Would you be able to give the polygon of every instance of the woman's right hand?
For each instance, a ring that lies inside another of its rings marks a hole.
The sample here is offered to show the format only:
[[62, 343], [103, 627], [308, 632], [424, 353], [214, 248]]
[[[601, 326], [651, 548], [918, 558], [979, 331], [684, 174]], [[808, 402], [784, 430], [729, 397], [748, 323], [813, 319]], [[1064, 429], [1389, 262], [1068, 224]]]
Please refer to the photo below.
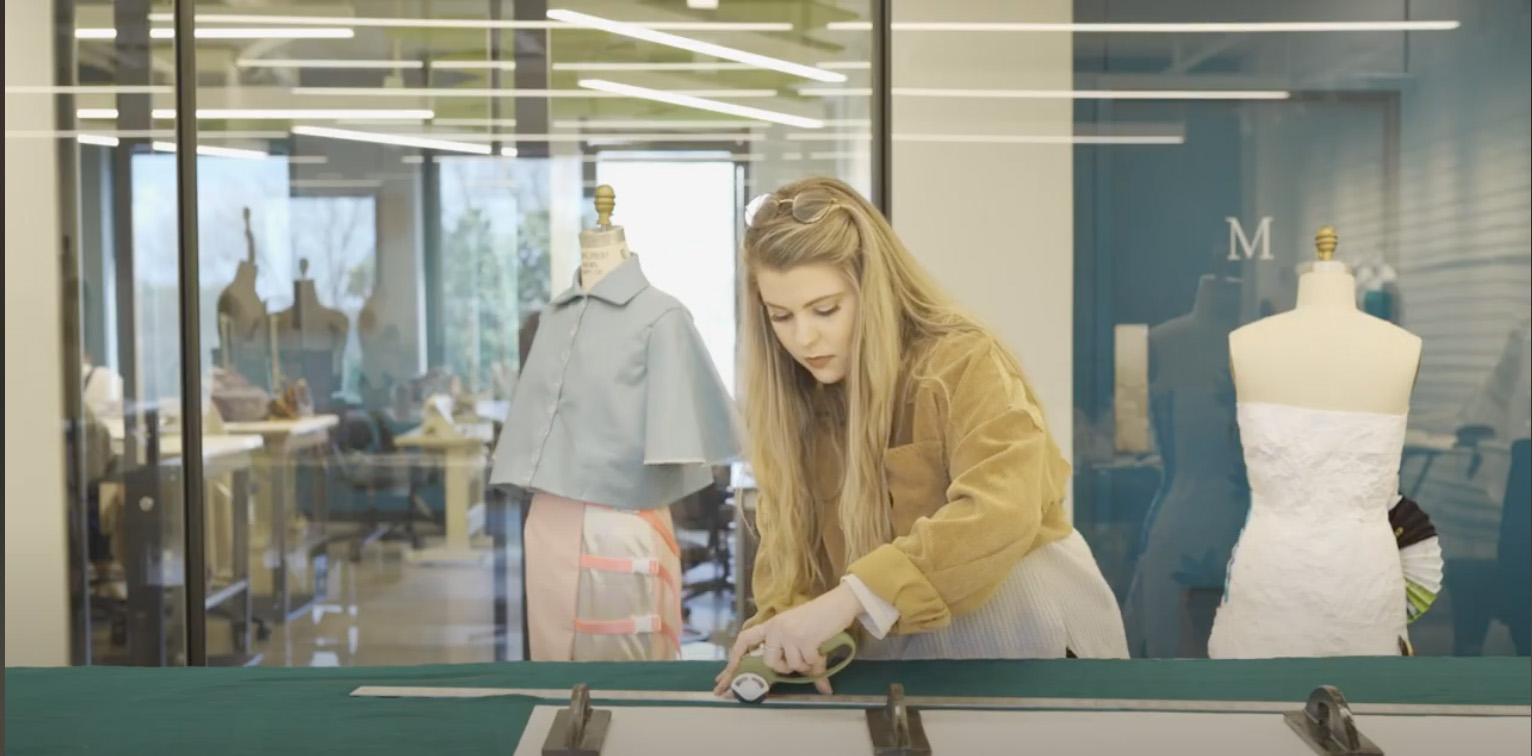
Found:
[[[763, 648], [762, 659], [766, 666], [778, 674], [816, 677], [824, 675], [827, 665], [819, 649], [826, 642], [851, 625], [862, 610], [860, 602], [850, 588], [842, 584], [806, 604], [787, 610], [758, 625], [747, 629], [740, 634], [731, 650], [728, 665], [716, 680], [715, 692], [725, 695], [742, 658], [757, 648]], [[827, 678], [815, 681], [817, 691], [828, 695], [833, 691]]]
[[[763, 663], [774, 672], [783, 675], [802, 675], [810, 677], [823, 676], [827, 670], [827, 661], [815, 650], [810, 660], [804, 661], [802, 652], [795, 646], [783, 646], [784, 640], [775, 636], [770, 627], [772, 620], [742, 632], [731, 649], [726, 667], [715, 679], [715, 695], [726, 698], [730, 693], [730, 686], [744, 657], [760, 650]], [[828, 679], [817, 679], [814, 686], [821, 694], [830, 695], [833, 691]], [[792, 652], [785, 651], [784, 648], [793, 648]]]

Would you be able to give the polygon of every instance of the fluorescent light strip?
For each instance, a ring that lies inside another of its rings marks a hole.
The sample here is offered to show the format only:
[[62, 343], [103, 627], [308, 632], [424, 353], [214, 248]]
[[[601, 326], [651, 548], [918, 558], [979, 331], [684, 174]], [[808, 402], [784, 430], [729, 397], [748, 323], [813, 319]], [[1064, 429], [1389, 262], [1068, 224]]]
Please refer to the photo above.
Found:
[[516, 119], [472, 118], [442, 118], [431, 121], [434, 126], [477, 127], [514, 127], [517, 123]]
[[[199, 120], [301, 120], [305, 119], [326, 120], [393, 120], [417, 122], [434, 118], [434, 111], [427, 109], [198, 109], [197, 114]], [[83, 108], [76, 111], [77, 118], [84, 120], [111, 120], [119, 117], [118, 110], [113, 108]], [[174, 109], [156, 109], [151, 112], [151, 118], [162, 120], [173, 120], [176, 116]]]
[[[196, 149], [197, 154], [201, 156], [238, 158], [243, 159], [265, 159], [271, 157], [268, 153], [257, 150], [200, 145]], [[156, 141], [151, 144], [154, 151], [172, 153], [177, 152], [177, 145], [173, 142]]]
[[827, 83], [835, 83], [847, 81], [845, 75], [783, 60], [634, 25], [567, 10], [554, 9], [547, 12], [549, 18], [600, 30], [619, 35], [768, 69]]
[[484, 60], [431, 60], [430, 65], [431, 69], [452, 70], [515, 70], [516, 66], [515, 61], [502, 60], [498, 61]]
[[156, 85], [132, 86], [104, 85], [46, 86], [6, 86], [5, 94], [44, 94], [61, 95], [102, 94], [106, 95], [127, 94], [170, 94], [174, 91], [172, 86]]
[[[752, 142], [765, 141], [767, 135], [759, 133], [717, 134], [695, 134], [628, 132], [603, 132], [586, 133], [575, 132], [563, 133], [498, 133], [484, 132], [452, 133], [430, 132], [415, 134], [393, 132], [387, 135], [406, 139], [415, 138], [424, 138], [462, 143], [520, 142], [570, 143], [600, 140], [619, 140], [626, 142]], [[381, 132], [365, 132], [371, 134], [378, 134]]]
[[[674, 119], [667, 120], [607, 119], [572, 120], [555, 120], [553, 124], [554, 128], [583, 130], [598, 129], [664, 129], [687, 130], [736, 130], [744, 128], [765, 128], [771, 124], [763, 122], [757, 122], [733, 120], [696, 120]], [[446, 120], [436, 120], [435, 124], [445, 124]]]
[[[1026, 145], [1178, 145], [1186, 143], [1184, 135], [1020, 135], [942, 134], [912, 134], [892, 133], [891, 141], [909, 143], [949, 144]], [[787, 137], [792, 141], [844, 141], [848, 142], [869, 141], [872, 136], [868, 133], [849, 133], [845, 134], [792, 134]]]
[[[1113, 144], [1176, 145], [1185, 143], [1184, 134], [1130, 135], [1029, 135], [1003, 134], [990, 135], [968, 134], [927, 134], [894, 132], [891, 136], [892, 141], [915, 143], [978, 144], [1037, 144], [1041, 145], [1074, 144], [1082, 145]], [[870, 141], [872, 134], [865, 132], [816, 133], [789, 133], [785, 138], [792, 142], [838, 141]]]
[[[1279, 90], [998, 90], [899, 88], [892, 88], [893, 96], [914, 97], [968, 99], [998, 99], [1143, 100], [1285, 100], [1291, 97], [1291, 92]], [[800, 95], [827, 97], [870, 97], [872, 90], [865, 88], [825, 88], [805, 87], [798, 90]]]
[[693, 134], [626, 132], [603, 132], [588, 133], [526, 134], [480, 134], [456, 135], [451, 138], [469, 141], [520, 141], [558, 143], [604, 140], [619, 140], [625, 142], [757, 142], [766, 140], [766, 134], [757, 133], [725, 134]]
[[[443, 19], [438, 18], [336, 17], [224, 14], [196, 14], [197, 22], [236, 24], [340, 25], [354, 27], [493, 29], [568, 29], [571, 25], [554, 21], [531, 20]], [[643, 28], [679, 31], [748, 32], [781, 32], [794, 30], [793, 24], [786, 22], [704, 22], [682, 21], [642, 21], [629, 23]], [[171, 22], [173, 17], [171, 13], [151, 13], [149, 19], [156, 22]]]
[[500, 150], [500, 155], [504, 157], [517, 157], [518, 153], [517, 148], [513, 147], [502, 147]]
[[[353, 28], [237, 28], [196, 28], [194, 35], [196, 39], [351, 39], [356, 35]], [[80, 28], [75, 31], [75, 39], [90, 40], [114, 40], [118, 34], [116, 28]], [[149, 36], [153, 39], [174, 39], [174, 28], [151, 28]]]
[[871, 70], [871, 61], [828, 61], [815, 64], [820, 68], [828, 70]]
[[868, 132], [832, 132], [828, 133], [818, 132], [787, 133], [786, 140], [797, 142], [840, 141], [869, 141], [872, 135]]
[[704, 154], [691, 154], [683, 152], [658, 152], [654, 151], [636, 152], [603, 151], [597, 154], [584, 155], [581, 161], [589, 163], [612, 162], [688, 163], [738, 163], [761, 162], [767, 160], [767, 155], [760, 153], [735, 154], [726, 153]]
[[[1434, 21], [1295, 22], [1257, 22], [1137, 23], [1022, 23], [1000, 22], [895, 22], [891, 24], [892, 31], [903, 32], [1023, 32], [1104, 33], [1246, 33], [1440, 31], [1457, 29], [1462, 24], [1455, 20]], [[835, 31], [872, 31], [871, 21], [850, 22], [832, 22], [825, 28]]]
[[[308, 119], [327, 120], [343, 119], [358, 120], [403, 120], [407, 121], [430, 120], [436, 114], [430, 109], [198, 109], [197, 114], [198, 120], [239, 119], [260, 120], [265, 119], [288, 120]], [[156, 110], [156, 117], [174, 118], [174, 111], [163, 117]]]
[[718, 71], [754, 70], [760, 67], [751, 64], [732, 62], [663, 62], [655, 63], [633, 62], [554, 62], [551, 68], [556, 71], [695, 71], [699, 72]]
[[314, 68], [335, 69], [380, 69], [384, 70], [403, 69], [421, 69], [425, 67], [424, 62], [419, 60], [356, 60], [334, 59], [266, 59], [255, 58], [237, 60], [236, 66], [243, 68], [292, 69]]
[[964, 144], [1061, 145], [1184, 145], [1185, 137], [1181, 135], [979, 135], [957, 134], [895, 134], [890, 135], [893, 141], [913, 143]]
[[[381, 97], [380, 96], [502, 98], [583, 98], [621, 96], [603, 92], [596, 92], [580, 89], [511, 89], [431, 87], [425, 88], [335, 87], [293, 87], [290, 92], [297, 95]], [[773, 89], [701, 89], [697, 90], [664, 90], [668, 93], [686, 96], [724, 98], [770, 98], [778, 96], [778, 91]]]
[[618, 95], [638, 98], [737, 116], [744, 118], [766, 121], [805, 128], [822, 128], [824, 121], [687, 95], [672, 91], [663, 91], [595, 79], [585, 79], [578, 83], [582, 87]]
[[76, 136], [76, 141], [82, 144], [111, 147], [115, 147], [120, 144], [120, 140], [116, 137], [100, 135], [84, 134], [80, 134]]
[[487, 145], [403, 135], [360, 131], [303, 125], [297, 125], [292, 128], [292, 133], [299, 135], [365, 142], [403, 147], [407, 147], [485, 155], [491, 154], [491, 147]]
[[[628, 62], [573, 61], [552, 63], [552, 71], [607, 71], [704, 72], [758, 70], [759, 66], [734, 62]], [[453, 61], [431, 61], [432, 69], [449, 70], [496, 70], [509, 71], [517, 69], [514, 61], [457, 60]], [[865, 69], [871, 64], [862, 64]]]

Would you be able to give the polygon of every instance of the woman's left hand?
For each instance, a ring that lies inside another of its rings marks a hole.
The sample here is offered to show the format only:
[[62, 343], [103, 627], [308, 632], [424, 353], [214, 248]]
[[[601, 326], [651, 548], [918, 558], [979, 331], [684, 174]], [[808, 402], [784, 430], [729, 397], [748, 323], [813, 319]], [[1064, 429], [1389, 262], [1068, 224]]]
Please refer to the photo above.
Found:
[[[822, 675], [825, 670], [825, 660], [819, 650], [821, 645], [849, 627], [863, 610], [854, 593], [844, 585], [840, 586], [806, 604], [786, 611], [741, 633], [731, 650], [727, 667], [716, 679], [715, 694], [726, 695], [741, 658], [758, 647], [764, 647], [763, 662], [777, 674]], [[815, 684], [820, 693], [828, 694], [832, 691], [828, 679], [820, 679]]]

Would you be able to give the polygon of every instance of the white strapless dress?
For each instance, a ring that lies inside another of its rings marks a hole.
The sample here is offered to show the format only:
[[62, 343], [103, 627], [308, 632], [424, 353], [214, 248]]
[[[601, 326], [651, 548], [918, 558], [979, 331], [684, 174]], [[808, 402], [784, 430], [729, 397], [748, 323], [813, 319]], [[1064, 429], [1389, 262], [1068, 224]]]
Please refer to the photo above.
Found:
[[1223, 600], [1215, 618], [1208, 648], [1211, 658], [1255, 658], [1399, 655], [1406, 630], [1405, 586], [1398, 549], [1387, 515], [1396, 497], [1407, 416], [1319, 410], [1269, 404], [1240, 403], [1238, 417], [1251, 492], [1251, 511], [1231, 556]]

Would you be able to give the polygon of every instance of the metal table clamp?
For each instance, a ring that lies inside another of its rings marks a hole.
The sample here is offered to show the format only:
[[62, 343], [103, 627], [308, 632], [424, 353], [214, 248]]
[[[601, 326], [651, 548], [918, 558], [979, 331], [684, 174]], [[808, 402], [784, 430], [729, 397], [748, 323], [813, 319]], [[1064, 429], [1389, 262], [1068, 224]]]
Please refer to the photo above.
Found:
[[1344, 696], [1338, 688], [1326, 685], [1318, 687], [1311, 693], [1303, 710], [1286, 712], [1283, 719], [1315, 752], [1324, 756], [1383, 756], [1384, 752], [1357, 729], [1352, 713]]
[[590, 703], [590, 690], [586, 684], [579, 684], [572, 689], [570, 706], [557, 712], [542, 748], [542, 756], [600, 756], [612, 718], [611, 710], [593, 710]]
[[891, 685], [886, 703], [883, 707], [865, 709], [865, 713], [873, 747], [873, 756], [932, 756], [932, 749], [925, 733], [919, 711], [906, 707], [903, 685], [896, 683]]

